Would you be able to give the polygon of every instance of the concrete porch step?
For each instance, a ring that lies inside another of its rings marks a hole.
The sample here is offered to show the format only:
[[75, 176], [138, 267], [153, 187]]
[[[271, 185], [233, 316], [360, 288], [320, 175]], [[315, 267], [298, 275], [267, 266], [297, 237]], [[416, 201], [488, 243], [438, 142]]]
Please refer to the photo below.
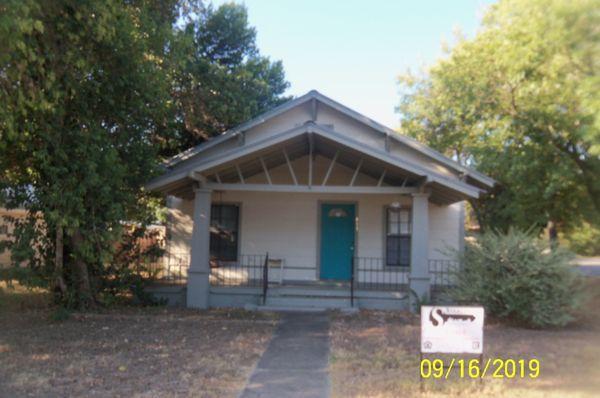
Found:
[[257, 311], [266, 312], [306, 312], [319, 313], [327, 311], [327, 308], [304, 307], [298, 307], [278, 306], [263, 305], [255, 307]]
[[[300, 307], [278, 306], [259, 305], [252, 307], [248, 306], [244, 309], [265, 312], [298, 312], [317, 313], [321, 313], [331, 310], [327, 308], [305, 307]], [[359, 312], [359, 308], [355, 307], [349, 307], [345, 308], [338, 308], [343, 313], [350, 314], [354, 314]]]
[[284, 296], [293, 297], [291, 296], [301, 297], [306, 296], [330, 298], [328, 297], [339, 298], [349, 298], [350, 294], [350, 288], [336, 288], [312, 286], [301, 286], [283, 285], [281, 286], [270, 286], [268, 290], [268, 295], [273, 297]]
[[266, 301], [266, 306], [283, 307], [321, 308], [327, 309], [344, 308], [351, 307], [350, 298], [348, 297], [337, 297], [309, 295], [289, 295], [268, 295]]

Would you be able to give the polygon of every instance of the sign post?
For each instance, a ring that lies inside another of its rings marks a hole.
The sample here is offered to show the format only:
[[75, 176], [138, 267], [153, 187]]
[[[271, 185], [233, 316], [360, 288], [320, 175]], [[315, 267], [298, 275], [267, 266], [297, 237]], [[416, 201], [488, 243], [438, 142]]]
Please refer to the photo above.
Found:
[[[423, 362], [423, 354], [441, 353], [446, 354], [464, 354], [479, 355], [480, 365], [483, 361], [483, 339], [484, 311], [483, 307], [467, 306], [421, 306], [421, 330], [420, 367]], [[420, 372], [421, 388], [423, 388], [423, 378]]]

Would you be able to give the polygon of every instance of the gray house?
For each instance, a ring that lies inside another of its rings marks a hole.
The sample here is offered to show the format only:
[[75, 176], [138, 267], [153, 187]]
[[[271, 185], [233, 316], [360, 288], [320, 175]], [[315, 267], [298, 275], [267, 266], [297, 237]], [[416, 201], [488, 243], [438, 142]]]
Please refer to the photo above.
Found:
[[427, 297], [433, 288], [448, 283], [447, 273], [455, 265], [447, 255], [447, 247], [460, 249], [464, 238], [464, 201], [493, 186], [493, 180], [448, 158], [412, 139], [399, 134], [315, 91], [311, 91], [196, 147], [177, 155], [168, 162], [164, 174], [150, 182], [146, 188], [167, 194], [169, 208], [167, 277], [183, 276], [187, 306], [201, 308], [216, 306], [269, 306], [406, 308], [411, 296]]

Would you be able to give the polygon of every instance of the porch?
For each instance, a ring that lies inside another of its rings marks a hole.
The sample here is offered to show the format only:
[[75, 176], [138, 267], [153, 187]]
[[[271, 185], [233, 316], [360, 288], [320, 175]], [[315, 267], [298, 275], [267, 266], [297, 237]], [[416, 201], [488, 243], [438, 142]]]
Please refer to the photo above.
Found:
[[[353, 257], [351, 279], [347, 281], [311, 280], [296, 280], [287, 278], [286, 275], [293, 275], [293, 270], [285, 270], [285, 259], [271, 259], [266, 255], [241, 255], [238, 262], [222, 262], [212, 261], [209, 279], [209, 307], [238, 307], [250, 309], [282, 309], [286, 308], [323, 309], [365, 308], [370, 309], [409, 309], [411, 300], [416, 298], [415, 293], [410, 290], [410, 269], [387, 270], [383, 265], [383, 258], [371, 257]], [[154, 294], [167, 300], [173, 305], [186, 305], [187, 274], [189, 269], [189, 254], [166, 257], [162, 263], [154, 265], [159, 284], [151, 288]], [[428, 265], [431, 294], [434, 299], [453, 283], [453, 273], [459, 265], [454, 261], [445, 259], [429, 259]]]
[[450, 260], [440, 252], [449, 247], [458, 250], [462, 242], [463, 204], [459, 201], [470, 188], [459, 181], [436, 180], [427, 175], [421, 178], [404, 163], [384, 153], [365, 153], [358, 144], [335, 142], [332, 131], [310, 124], [301, 128], [309, 131], [277, 143], [263, 144], [263, 149], [243, 148], [248, 152], [239, 158], [239, 148], [232, 151], [238, 158], [219, 157], [205, 165], [201, 174], [196, 171], [189, 174], [190, 180], [168, 188], [171, 215], [169, 252], [188, 252], [186, 306], [200, 308], [219, 306], [309, 306], [387, 308], [408, 308], [408, 301], [428, 299], [432, 290], [429, 259]]

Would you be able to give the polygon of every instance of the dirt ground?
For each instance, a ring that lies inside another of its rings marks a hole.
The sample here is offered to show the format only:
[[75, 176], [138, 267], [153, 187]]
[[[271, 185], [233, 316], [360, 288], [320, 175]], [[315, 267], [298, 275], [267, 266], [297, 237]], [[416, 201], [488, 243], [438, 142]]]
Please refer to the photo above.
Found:
[[332, 351], [331, 364], [332, 389], [334, 397], [394, 397], [402, 396], [447, 397], [541, 397], [545, 398], [572, 397], [600, 397], [600, 278], [590, 278], [589, 287], [591, 298], [582, 318], [572, 326], [558, 330], [533, 330], [507, 326], [497, 322], [486, 325], [484, 336], [484, 353], [487, 358], [540, 359], [541, 373], [537, 379], [507, 380], [486, 378], [482, 381], [462, 380], [452, 376], [449, 380], [428, 380], [424, 384], [422, 393], [419, 381], [419, 358], [420, 324], [416, 316], [406, 313], [366, 311], [357, 316], [334, 315], [331, 330]]
[[40, 292], [27, 292], [20, 288], [13, 292], [0, 284], [0, 397], [35, 396], [85, 396], [138, 397], [179, 396], [208, 397], [233, 397], [238, 395], [254, 365], [264, 350], [276, 323], [274, 316], [238, 311], [209, 311], [177, 310], [160, 308], [140, 309], [120, 309], [97, 314], [73, 315], [66, 321], [53, 321], [46, 296]]
[[[144, 397], [171, 396], [218, 397], [237, 396], [271, 336], [277, 320], [274, 315], [250, 313], [242, 311], [203, 311], [124, 307], [93, 314], [75, 314], [65, 321], [52, 320], [47, 295], [40, 291], [10, 290], [0, 284], [0, 397], [27, 396], [79, 396]], [[419, 392], [419, 319], [411, 313], [364, 311], [357, 315], [332, 314], [330, 371], [333, 397], [443, 397], [600, 397], [600, 278], [590, 278], [591, 301], [585, 309], [583, 318], [570, 327], [558, 330], [532, 330], [508, 326], [497, 322], [488, 322], [485, 331], [485, 356], [490, 358], [539, 359], [541, 363], [541, 376], [534, 380], [492, 380], [487, 378], [482, 382], [456, 379], [429, 381], [424, 384], [424, 393]]]

